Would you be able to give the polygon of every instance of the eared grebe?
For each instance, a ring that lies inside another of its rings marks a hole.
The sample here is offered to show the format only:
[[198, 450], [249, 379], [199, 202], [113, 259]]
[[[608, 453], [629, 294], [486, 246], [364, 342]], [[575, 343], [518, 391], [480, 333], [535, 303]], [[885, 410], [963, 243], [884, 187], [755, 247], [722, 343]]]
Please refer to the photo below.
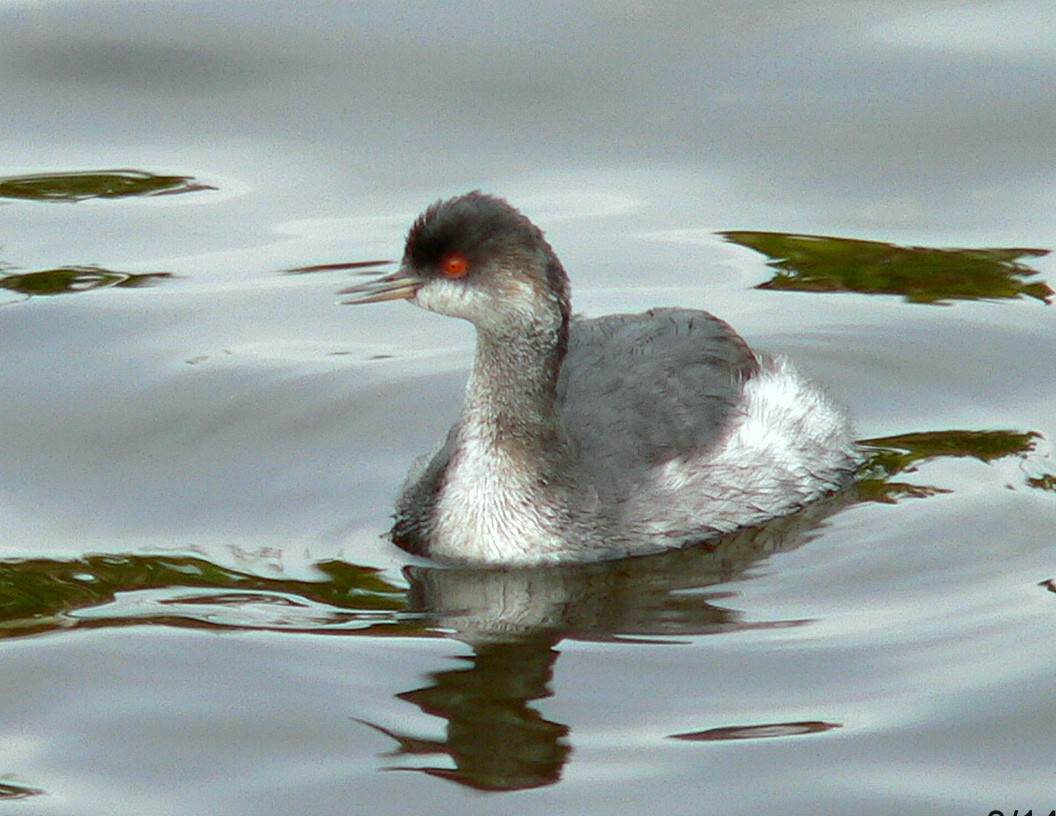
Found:
[[392, 539], [410, 552], [468, 564], [519, 565], [615, 558], [686, 545], [790, 513], [848, 483], [858, 462], [844, 413], [786, 361], [754, 353], [729, 325], [706, 312], [671, 308], [591, 319], [571, 317], [568, 277], [539, 228], [502, 199], [474, 192], [429, 206], [410, 229], [401, 266], [394, 274], [341, 291], [352, 305], [405, 298], [424, 309], [472, 321], [477, 331], [476, 353], [461, 415], [439, 451], [413, 468], [397, 505]]

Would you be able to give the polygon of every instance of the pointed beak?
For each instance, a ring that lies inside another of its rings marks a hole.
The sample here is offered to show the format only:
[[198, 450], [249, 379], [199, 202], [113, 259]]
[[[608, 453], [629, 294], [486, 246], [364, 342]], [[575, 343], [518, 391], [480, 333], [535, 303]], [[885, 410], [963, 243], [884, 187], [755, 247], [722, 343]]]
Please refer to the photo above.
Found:
[[423, 283], [421, 279], [401, 269], [392, 274], [338, 291], [338, 295], [352, 295], [353, 297], [341, 301], [341, 305], [354, 305], [412, 298]]

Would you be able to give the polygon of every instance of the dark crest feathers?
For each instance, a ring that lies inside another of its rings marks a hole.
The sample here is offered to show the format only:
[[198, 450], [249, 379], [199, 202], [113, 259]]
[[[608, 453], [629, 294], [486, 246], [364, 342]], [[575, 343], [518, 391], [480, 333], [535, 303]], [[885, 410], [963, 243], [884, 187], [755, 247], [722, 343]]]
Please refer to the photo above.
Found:
[[426, 209], [413, 224], [407, 236], [404, 260], [421, 269], [433, 266], [447, 253], [457, 251], [465, 255], [471, 260], [483, 258], [498, 251], [500, 242], [520, 243], [526, 246], [547, 246], [540, 230], [528, 219], [504, 200], [478, 191], [474, 191], [452, 199], [437, 201]]

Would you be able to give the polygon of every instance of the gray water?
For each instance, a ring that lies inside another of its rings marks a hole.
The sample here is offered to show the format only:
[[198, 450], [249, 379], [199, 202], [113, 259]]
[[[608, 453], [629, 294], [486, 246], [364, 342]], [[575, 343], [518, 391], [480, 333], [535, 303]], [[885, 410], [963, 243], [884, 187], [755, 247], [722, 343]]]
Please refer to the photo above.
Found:
[[[0, 810], [45, 814], [630, 813], [1047, 813], [1055, 807], [1056, 541], [1056, 320], [1051, 306], [1056, 238], [1056, 13], [1048, 2], [612, 3], [590, 12], [553, 4], [55, 2], [0, 4], [0, 341], [3, 351], [0, 423]], [[590, 315], [668, 305], [705, 308], [732, 322], [753, 346], [790, 356], [850, 408], [870, 462], [857, 489], [797, 517], [684, 552], [591, 567], [513, 572], [444, 570], [406, 556], [383, 537], [406, 468], [441, 437], [457, 412], [473, 339], [469, 326], [397, 303], [344, 309], [335, 300], [357, 269], [288, 273], [288, 269], [398, 258], [409, 221], [433, 199], [477, 188], [505, 196], [543, 227], [572, 277], [576, 309]]]

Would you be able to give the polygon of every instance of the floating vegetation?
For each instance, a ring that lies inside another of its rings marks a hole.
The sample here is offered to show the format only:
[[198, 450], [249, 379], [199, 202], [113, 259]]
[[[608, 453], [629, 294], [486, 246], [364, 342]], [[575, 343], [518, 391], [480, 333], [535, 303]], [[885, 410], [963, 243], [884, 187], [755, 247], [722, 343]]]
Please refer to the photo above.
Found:
[[1029, 281], [1039, 272], [1020, 260], [1048, 255], [1047, 249], [1014, 248], [948, 249], [897, 245], [888, 243], [844, 238], [767, 232], [730, 231], [720, 233], [726, 240], [757, 251], [769, 258], [768, 265], [777, 271], [771, 280], [761, 284], [756, 288], [816, 292], [848, 292], [901, 295], [911, 303], [946, 304], [954, 300], [1009, 299], [1029, 297], [1048, 304], [1055, 291], [1041, 280]]
[[160, 281], [174, 277], [171, 273], [123, 273], [92, 266], [72, 266], [26, 273], [19, 273], [0, 276], [0, 288], [20, 293], [29, 296], [49, 296], [75, 293], [110, 287], [135, 288], [151, 285]]
[[168, 195], [218, 189], [211, 186], [196, 182], [192, 177], [159, 175], [137, 170], [119, 169], [115, 170], [50, 173], [0, 177], [0, 198], [7, 198], [51, 202], [75, 202], [96, 198], [122, 198], [127, 197]]

